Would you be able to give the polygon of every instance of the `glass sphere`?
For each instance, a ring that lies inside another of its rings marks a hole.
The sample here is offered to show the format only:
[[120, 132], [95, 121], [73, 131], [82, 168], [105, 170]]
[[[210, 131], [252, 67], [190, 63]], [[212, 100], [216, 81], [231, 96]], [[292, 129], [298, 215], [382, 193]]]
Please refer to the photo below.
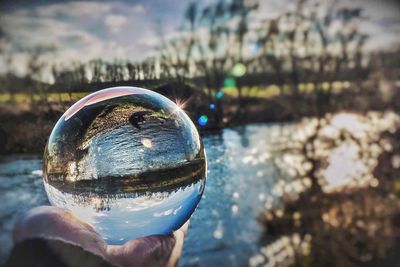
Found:
[[56, 124], [49, 138], [44, 155], [44, 186], [51, 204], [71, 211], [80, 219], [91, 224], [104, 238], [108, 244], [121, 244], [133, 238], [159, 234], [168, 234], [182, 226], [192, 214], [200, 200], [204, 189], [207, 168], [205, 152], [198, 132], [191, 120], [176, 104], [160, 94], [144, 89], [133, 87], [116, 87], [96, 92], [85, 97], [68, 109]]

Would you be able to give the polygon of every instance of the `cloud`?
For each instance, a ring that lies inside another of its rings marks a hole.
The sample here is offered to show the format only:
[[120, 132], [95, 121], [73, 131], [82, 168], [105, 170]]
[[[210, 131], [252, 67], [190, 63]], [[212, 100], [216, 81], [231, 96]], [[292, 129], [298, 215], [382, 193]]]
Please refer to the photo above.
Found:
[[118, 32], [121, 27], [125, 25], [126, 25], [127, 21], [128, 21], [126, 17], [122, 15], [112, 14], [106, 16], [105, 21], [106, 26], [113, 32]]
[[37, 15], [40, 17], [50, 17], [54, 18], [67, 17], [75, 18], [103, 16], [104, 15], [111, 11], [112, 7], [112, 3], [90, 1], [81, 1], [77, 2], [69, 2], [53, 4], [36, 8]]
[[[149, 7], [139, 3], [131, 4], [123, 2], [69, 2], [35, 6], [28, 8], [21, 8], [4, 13], [0, 13], [0, 22], [7, 36], [7, 46], [3, 45], [6, 49], [8, 54], [14, 54], [15, 68], [19, 74], [23, 74], [29, 55], [29, 51], [38, 46], [55, 46], [56, 51], [42, 55], [43, 59], [50, 63], [67, 65], [75, 61], [84, 62], [98, 58], [105, 60], [123, 59], [128, 60], [140, 60], [154, 52], [153, 48], [156, 43], [156, 34], [154, 30], [155, 14], [148, 14]], [[6, 71], [5, 59], [0, 58], [0, 72]]]
[[136, 4], [138, 5], [134, 5], [131, 9], [132, 9], [132, 13], [135, 14], [144, 14], [145, 12], [145, 7], [141, 4]]

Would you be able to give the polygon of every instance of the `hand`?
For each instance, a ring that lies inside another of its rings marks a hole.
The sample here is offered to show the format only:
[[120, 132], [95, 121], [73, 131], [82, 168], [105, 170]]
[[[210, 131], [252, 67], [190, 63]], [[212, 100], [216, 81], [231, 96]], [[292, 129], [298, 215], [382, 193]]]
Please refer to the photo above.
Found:
[[[96, 232], [92, 226], [80, 220], [68, 211], [60, 208], [49, 206], [42, 206], [30, 210], [16, 225], [13, 232], [14, 240], [17, 245], [28, 240], [45, 240], [46, 247], [49, 247], [52, 255], [59, 259], [67, 266], [101, 265], [97, 261], [107, 262], [117, 266], [164, 266], [171, 267], [177, 265], [183, 246], [183, 240], [188, 228], [188, 222], [184, 224], [181, 228], [170, 235], [162, 236], [150, 236], [131, 240], [122, 245], [107, 245], [100, 235]], [[13, 251], [9, 259], [14, 260], [22, 260], [23, 255], [17, 255], [26, 250]], [[37, 244], [29, 247], [37, 247]], [[93, 260], [91, 257], [98, 258]], [[37, 255], [38, 253], [30, 252]], [[93, 263], [97, 260], [96, 264]]]

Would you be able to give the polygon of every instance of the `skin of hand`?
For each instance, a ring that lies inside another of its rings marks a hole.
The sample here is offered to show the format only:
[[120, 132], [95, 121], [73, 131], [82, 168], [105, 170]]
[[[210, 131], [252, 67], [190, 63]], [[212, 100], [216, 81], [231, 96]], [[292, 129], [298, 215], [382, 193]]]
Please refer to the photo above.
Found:
[[58, 244], [68, 244], [82, 248], [85, 251], [98, 256], [110, 263], [116, 266], [128, 267], [129, 266], [164, 266], [171, 267], [176, 266], [180, 257], [183, 246], [184, 237], [187, 232], [189, 222], [186, 222], [180, 229], [169, 235], [157, 235], [134, 239], [129, 241], [122, 245], [107, 245], [99, 233], [96, 232], [92, 226], [80, 220], [67, 210], [51, 206], [42, 206], [31, 209], [16, 225], [13, 232], [14, 240], [16, 244], [25, 240], [37, 239], [38, 238], [48, 240], [51, 248], [58, 257], [69, 266], [74, 266], [76, 263], [70, 253], [63, 251], [63, 247]]

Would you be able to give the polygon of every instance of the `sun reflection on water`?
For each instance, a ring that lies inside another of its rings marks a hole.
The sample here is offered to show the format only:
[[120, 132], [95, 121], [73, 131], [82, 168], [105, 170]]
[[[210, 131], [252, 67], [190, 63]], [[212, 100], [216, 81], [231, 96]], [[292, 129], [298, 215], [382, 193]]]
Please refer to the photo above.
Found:
[[[400, 166], [400, 148], [396, 136], [400, 128], [400, 117], [392, 112], [379, 113], [371, 112], [364, 115], [344, 112], [337, 114], [329, 114], [322, 118], [305, 119], [297, 126], [295, 131], [285, 130], [276, 135], [278, 145], [281, 139], [282, 143], [273, 158], [280, 179], [274, 186], [272, 193], [276, 198], [260, 198], [265, 204], [265, 214], [259, 219], [265, 224], [267, 233], [276, 238], [262, 246], [259, 253], [250, 258], [249, 266], [291, 266], [296, 262], [300, 264], [305, 262], [308, 256], [317, 266], [324, 265], [332, 256], [343, 264], [331, 266], [348, 266], [350, 259], [365, 262], [385, 254], [392, 245], [393, 239], [399, 231], [399, 226], [392, 221], [400, 208], [400, 201], [395, 193], [400, 190], [396, 169]], [[255, 159], [245, 158], [242, 160], [251, 164]], [[321, 245], [329, 239], [329, 246]], [[368, 244], [360, 247], [355, 244]], [[348, 247], [345, 252], [342, 247]]]

